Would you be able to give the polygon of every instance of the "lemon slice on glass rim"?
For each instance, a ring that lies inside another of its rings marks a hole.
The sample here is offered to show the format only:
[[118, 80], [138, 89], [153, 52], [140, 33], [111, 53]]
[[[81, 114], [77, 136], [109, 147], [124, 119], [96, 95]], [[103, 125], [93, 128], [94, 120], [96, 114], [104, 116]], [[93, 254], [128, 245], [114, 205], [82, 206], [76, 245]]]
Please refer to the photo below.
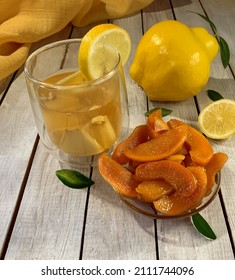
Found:
[[199, 127], [202, 133], [204, 133], [208, 137], [214, 139], [225, 139], [234, 134], [235, 134], [235, 101], [228, 99], [221, 99], [212, 103], [211, 103], [202, 110], [199, 115], [198, 120]]
[[120, 54], [122, 63], [124, 65], [129, 57], [131, 49], [131, 41], [128, 32], [122, 28], [116, 25], [107, 23], [98, 25], [89, 30], [82, 39], [81, 45], [79, 50], [78, 59], [80, 70], [85, 77], [89, 80], [97, 79], [101, 77], [112, 69], [115, 64], [116, 57], [113, 53], [117, 51]]

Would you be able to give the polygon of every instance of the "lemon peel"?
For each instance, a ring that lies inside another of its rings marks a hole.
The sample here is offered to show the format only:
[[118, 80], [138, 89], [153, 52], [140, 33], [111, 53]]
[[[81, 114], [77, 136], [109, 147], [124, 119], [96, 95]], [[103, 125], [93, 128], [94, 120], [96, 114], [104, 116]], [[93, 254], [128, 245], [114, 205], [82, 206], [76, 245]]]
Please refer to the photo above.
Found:
[[136, 50], [135, 56], [130, 69], [130, 76], [136, 83], [142, 87], [149, 99], [161, 101], [179, 101], [189, 98], [198, 94], [208, 81], [210, 73], [210, 64], [217, 54], [219, 49], [219, 45], [214, 36], [210, 35], [206, 29], [199, 27], [191, 28], [181, 22], [174, 20], [165, 20], [154, 25], [144, 34], [139, 43]]
[[108, 24], [101, 24], [94, 27], [86, 33], [82, 40], [78, 56], [78, 60], [82, 74], [89, 80], [96, 79], [102, 77], [106, 73], [110, 71], [117, 62], [114, 53], [115, 49], [120, 55], [123, 66], [129, 57], [131, 49], [131, 40], [127, 31], [119, 26], [114, 24]]

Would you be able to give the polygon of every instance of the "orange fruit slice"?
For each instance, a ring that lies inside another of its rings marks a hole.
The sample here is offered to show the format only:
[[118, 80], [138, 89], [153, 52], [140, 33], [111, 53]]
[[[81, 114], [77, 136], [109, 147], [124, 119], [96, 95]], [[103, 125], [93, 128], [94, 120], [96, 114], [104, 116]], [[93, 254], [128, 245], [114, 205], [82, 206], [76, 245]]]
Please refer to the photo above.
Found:
[[187, 197], [191, 195], [195, 191], [196, 187], [196, 182], [195, 178], [190, 170], [189, 170], [180, 164], [176, 162], [167, 160], [162, 160], [160, 161], [150, 162], [144, 163], [138, 166], [135, 172], [135, 176], [136, 180], [140, 181], [149, 180], [156, 180], [160, 179], [164, 180], [172, 186], [175, 190], [176, 194], [180, 196]]
[[156, 201], [152, 202], [156, 210], [162, 213], [169, 215], [177, 215], [187, 211], [196, 207], [202, 200], [205, 194], [206, 190], [206, 181], [207, 183], [205, 168], [198, 166], [196, 167], [190, 167], [190, 171], [188, 172], [192, 172], [193, 176], [195, 176], [197, 183], [196, 189], [194, 191], [191, 195], [186, 197], [182, 196], [177, 192], [171, 195], [165, 196]]
[[159, 199], [164, 196], [167, 195], [168, 195], [174, 192], [174, 189], [170, 184], [163, 180], [151, 180], [147, 181], [148, 180], [141, 182], [136, 189], [136, 190], [139, 194], [138, 198], [146, 202], [152, 202]]
[[160, 160], [165, 158], [177, 152], [181, 148], [187, 137], [188, 131], [187, 127], [181, 126], [182, 127], [177, 127], [159, 135], [159, 136], [151, 140], [141, 144], [134, 148], [129, 150], [125, 151], [125, 155], [130, 159], [143, 162]]
[[170, 129], [169, 128], [167, 124], [162, 118], [162, 110], [160, 109], [158, 109], [148, 116], [147, 120], [147, 124], [149, 131], [150, 137], [153, 138], [157, 137], [161, 133], [166, 131]]
[[104, 179], [118, 192], [125, 196], [130, 197], [136, 198], [138, 194], [135, 189], [138, 185], [140, 183], [135, 180], [134, 175], [125, 168], [112, 159], [106, 154], [102, 154], [99, 158], [98, 163], [99, 170]]
[[148, 129], [146, 125], [139, 125], [141, 126], [137, 126], [130, 135], [130, 136], [123, 141], [117, 145], [113, 153], [112, 158], [116, 161], [121, 164], [126, 164], [129, 160], [125, 155], [124, 153], [125, 151], [133, 148], [144, 142], [146, 142], [148, 138]]
[[215, 177], [217, 172], [219, 172], [227, 161], [228, 160], [228, 156], [226, 154], [219, 152], [213, 155], [211, 159], [205, 167], [207, 172], [207, 194], [205, 195], [209, 195], [215, 183]]
[[200, 165], [206, 165], [211, 158], [213, 154], [213, 149], [211, 145], [204, 135], [191, 126], [186, 124], [183, 122], [175, 119], [171, 119], [168, 123], [168, 125], [172, 128], [181, 127], [179, 126], [184, 126], [188, 128], [188, 135], [186, 140], [185, 143], [186, 146], [189, 146], [189, 154], [190, 154], [193, 161]]

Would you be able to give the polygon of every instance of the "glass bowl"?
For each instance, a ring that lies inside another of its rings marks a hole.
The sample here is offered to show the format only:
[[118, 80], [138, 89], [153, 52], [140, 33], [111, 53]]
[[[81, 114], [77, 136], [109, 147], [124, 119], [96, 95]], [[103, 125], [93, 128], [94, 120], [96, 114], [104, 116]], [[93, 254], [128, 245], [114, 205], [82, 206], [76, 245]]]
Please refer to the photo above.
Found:
[[166, 220], [178, 219], [188, 217], [193, 215], [201, 211], [210, 205], [211, 203], [215, 198], [220, 188], [221, 174], [219, 171], [216, 175], [215, 180], [215, 184], [212, 189], [211, 193], [202, 200], [201, 204], [200, 204], [195, 208], [187, 211], [180, 214], [174, 215], [167, 215], [156, 211], [153, 206], [152, 203], [147, 202], [143, 202], [139, 200], [125, 197], [119, 193], [119, 195], [121, 199], [128, 207], [137, 212], [143, 215], [157, 219]]

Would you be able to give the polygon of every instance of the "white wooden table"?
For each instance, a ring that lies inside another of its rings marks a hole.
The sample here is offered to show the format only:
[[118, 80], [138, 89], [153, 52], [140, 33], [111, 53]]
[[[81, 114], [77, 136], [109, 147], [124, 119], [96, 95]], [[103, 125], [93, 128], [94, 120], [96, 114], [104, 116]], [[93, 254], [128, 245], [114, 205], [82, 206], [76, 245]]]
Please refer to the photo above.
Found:
[[[46, 152], [37, 134], [28, 97], [22, 67], [15, 74], [1, 82], [0, 87], [0, 223], [0, 259], [111, 259], [150, 259], [173, 260], [192, 259], [216, 259], [223, 260], [234, 259], [235, 253], [234, 245], [235, 241], [235, 136], [223, 141], [210, 141], [215, 151], [220, 151], [229, 154], [229, 160], [222, 172], [221, 189], [216, 199], [202, 214], [213, 228], [218, 238], [214, 241], [209, 241], [196, 232], [192, 226], [189, 218], [169, 221], [155, 220], [141, 215], [126, 207], [113, 190], [101, 177], [95, 167], [92, 172], [92, 178], [96, 184], [89, 189], [75, 190], [66, 187], [55, 177], [55, 171], [60, 168], [57, 160]], [[210, 102], [206, 92], [207, 88], [217, 90], [226, 98], [234, 99], [235, 89], [234, 75], [235, 71], [235, 2], [231, 0], [171, 0], [157, 0], [139, 14], [113, 21], [127, 30], [131, 37], [133, 46], [131, 56], [125, 68], [130, 110], [130, 126], [134, 127], [145, 122], [144, 112], [149, 108], [162, 106], [174, 110], [169, 118], [178, 118], [196, 127], [198, 112]], [[212, 32], [209, 25], [198, 16], [187, 11], [193, 11], [208, 15], [217, 27], [219, 34], [225, 38], [230, 46], [231, 54], [230, 65], [225, 71], [218, 55], [211, 68], [211, 77], [208, 84], [197, 97], [180, 102], [147, 102], [145, 95], [129, 77], [129, 68], [133, 59], [135, 48], [143, 33], [156, 22], [174, 18], [191, 26], [203, 26]], [[59, 33], [33, 45], [32, 51], [46, 43], [67, 38], [72, 30], [72, 37], [82, 37], [91, 26], [77, 29], [69, 25]], [[89, 176], [90, 169], [81, 171]]]

